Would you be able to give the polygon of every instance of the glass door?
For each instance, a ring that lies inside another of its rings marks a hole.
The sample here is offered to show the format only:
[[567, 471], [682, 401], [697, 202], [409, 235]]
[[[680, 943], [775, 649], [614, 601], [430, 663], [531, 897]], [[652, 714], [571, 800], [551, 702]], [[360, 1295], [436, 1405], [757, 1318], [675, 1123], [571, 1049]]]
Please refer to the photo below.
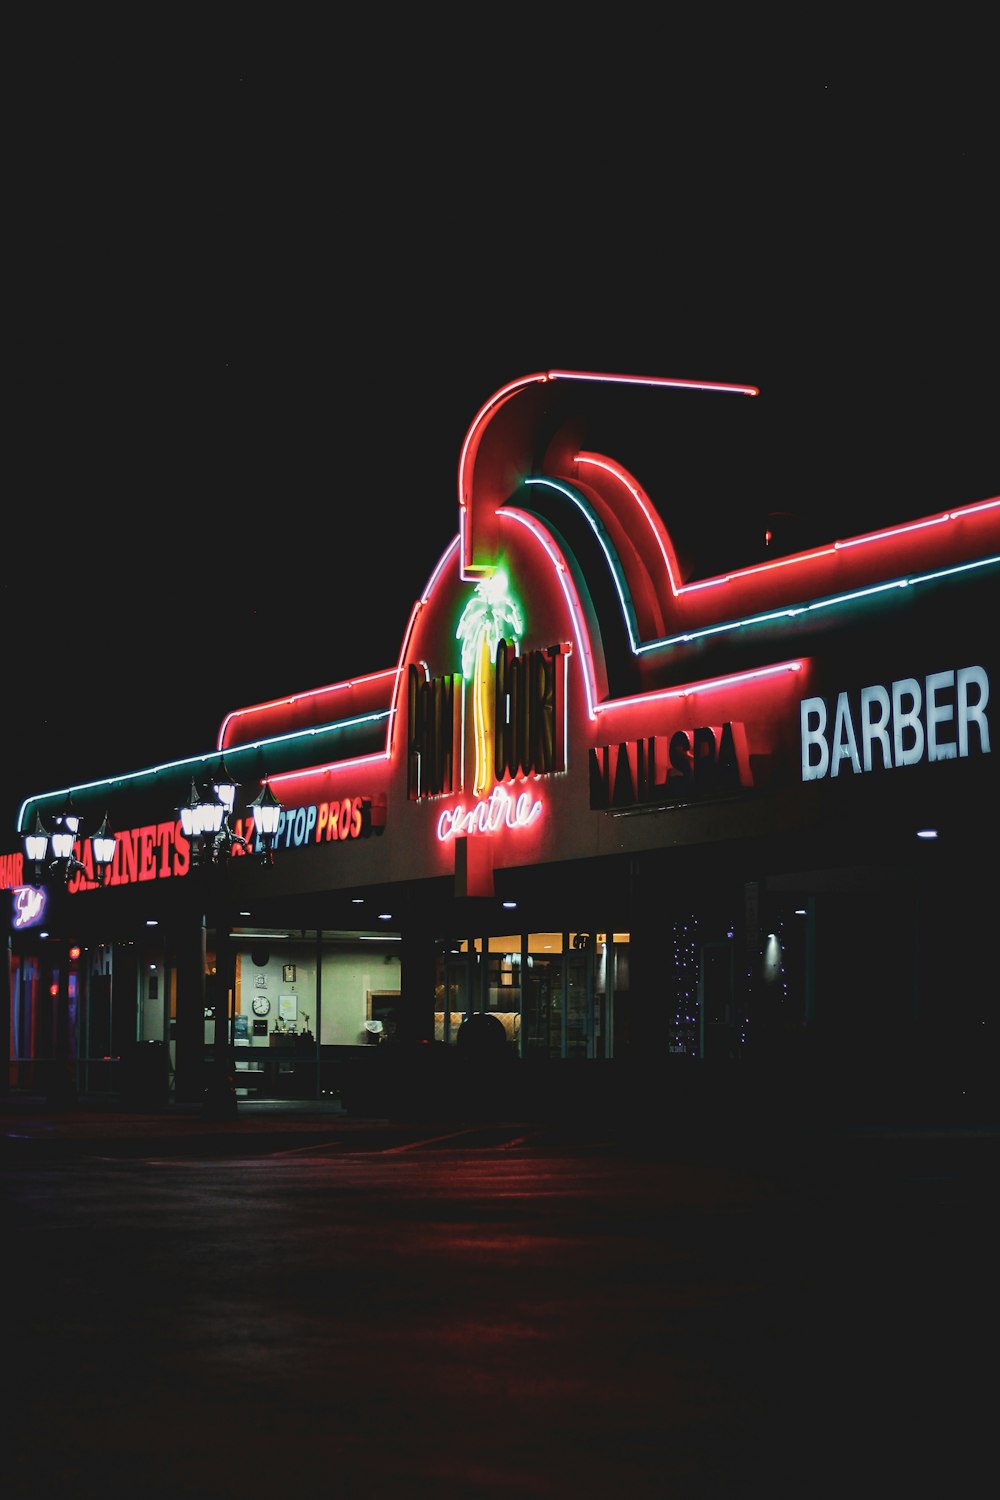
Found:
[[522, 1055], [531, 1058], [560, 1057], [562, 1042], [562, 1000], [561, 935], [552, 933], [533, 933], [526, 936], [522, 950]]
[[522, 976], [522, 1017], [523, 1055], [549, 1058], [590, 1057], [595, 1056], [594, 947], [590, 933], [532, 933], [527, 936], [525, 967]]
[[564, 966], [565, 1020], [562, 1055], [568, 1058], [585, 1058], [593, 1056], [594, 1020], [593, 949], [592, 934], [584, 933], [567, 934]]

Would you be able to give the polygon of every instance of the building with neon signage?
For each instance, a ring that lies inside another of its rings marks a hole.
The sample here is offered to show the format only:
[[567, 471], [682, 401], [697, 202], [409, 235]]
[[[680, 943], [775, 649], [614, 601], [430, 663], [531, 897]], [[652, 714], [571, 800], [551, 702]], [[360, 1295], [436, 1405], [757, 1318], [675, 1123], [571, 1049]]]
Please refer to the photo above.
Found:
[[[216, 744], [175, 764], [26, 795], [2, 872], [10, 894], [7, 1086], [28, 1089], [60, 1058], [84, 1093], [115, 1092], [126, 1056], [151, 1041], [167, 1049], [177, 1100], [200, 1098], [217, 1013], [224, 1018], [240, 1095], [314, 1097], [336, 1091], [361, 1052], [413, 1041], [457, 1047], [470, 1014], [493, 1012], [511, 1056], [547, 1080], [572, 1061], [639, 1069], [654, 1089], [699, 1064], [792, 1071], [820, 1049], [848, 1077], [954, 1077], [955, 1090], [995, 1043], [998, 993], [990, 932], [995, 881], [987, 856], [997, 807], [994, 764], [1000, 497], [971, 497], [940, 512], [699, 573], [677, 545], [668, 498], [650, 492], [602, 434], [602, 401], [634, 388], [718, 403], [753, 399], [755, 388], [551, 370], [510, 382], [477, 411], [458, 458], [458, 528], [414, 603], [396, 662], [377, 673], [223, 713]], [[51, 825], [68, 801], [91, 829], [105, 816], [118, 840], [108, 880], [99, 884], [83, 838], [67, 883], [28, 866], [19, 840], [38, 823]], [[200, 863], [179, 815], [193, 784], [210, 784], [223, 766], [240, 786], [232, 859]], [[265, 784], [283, 805], [272, 862], [262, 859], [249, 805]]]

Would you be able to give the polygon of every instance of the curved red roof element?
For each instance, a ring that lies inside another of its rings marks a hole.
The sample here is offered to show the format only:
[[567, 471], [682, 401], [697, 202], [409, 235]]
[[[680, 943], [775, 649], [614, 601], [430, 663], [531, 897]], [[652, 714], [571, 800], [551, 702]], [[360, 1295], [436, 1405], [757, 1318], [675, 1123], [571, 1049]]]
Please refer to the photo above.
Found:
[[653, 387], [756, 396], [757, 387], [658, 377], [563, 370], [551, 370], [519, 378], [500, 388], [480, 409], [469, 428], [460, 454], [458, 476], [462, 577], [471, 578], [492, 570], [496, 562], [496, 512], [527, 475], [538, 471], [539, 463], [562, 470], [571, 460], [577, 445], [571, 424], [561, 424], [549, 435], [545, 429], [554, 409], [554, 384], [561, 382]]
[[226, 715], [219, 732], [218, 748], [223, 751], [254, 743], [280, 733], [287, 734], [333, 723], [376, 717], [388, 712], [396, 687], [397, 669], [388, 669], [358, 678], [232, 711]]
[[865, 592], [907, 585], [909, 576], [933, 577], [939, 571], [993, 558], [1000, 549], [1000, 502], [994, 498], [704, 578], [685, 579], [660, 503], [615, 456], [582, 447], [570, 386], [634, 386], [756, 396], [757, 387], [582, 371], [552, 370], [523, 376], [498, 389], [481, 407], [467, 430], [458, 466], [459, 530], [417, 602], [395, 668], [228, 714], [219, 733], [220, 750], [245, 746], [277, 734], [358, 723], [351, 745], [366, 719], [382, 719], [384, 752], [389, 755], [412, 627], [431, 602], [442, 569], [458, 566], [460, 579], [471, 582], [495, 571], [505, 517], [518, 512], [542, 484], [571, 487], [604, 539], [608, 570], [614, 572], [630, 639], [632, 667], [623, 674], [605, 662], [606, 633], [614, 621], [596, 619], [585, 656], [593, 655], [596, 704], [681, 679], [695, 668], [686, 643], [728, 637], [745, 624], [816, 611]]

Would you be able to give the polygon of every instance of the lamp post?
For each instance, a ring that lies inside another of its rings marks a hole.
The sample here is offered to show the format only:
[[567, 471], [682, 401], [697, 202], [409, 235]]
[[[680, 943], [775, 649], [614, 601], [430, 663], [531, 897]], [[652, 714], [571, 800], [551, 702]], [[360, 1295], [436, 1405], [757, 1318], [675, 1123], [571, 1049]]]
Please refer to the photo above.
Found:
[[[192, 844], [193, 860], [205, 870], [206, 902], [215, 915], [216, 973], [207, 983], [214, 1019], [212, 1072], [202, 1100], [205, 1113], [214, 1119], [233, 1119], [238, 1111], [230, 1033], [230, 995], [235, 983], [234, 958], [230, 937], [230, 918], [228, 908], [218, 892], [218, 873], [237, 852], [244, 857], [252, 853], [252, 841], [234, 830], [232, 824], [238, 783], [233, 780], [222, 758], [209, 788], [201, 791], [193, 778], [187, 801], [178, 809], [182, 830]], [[259, 855], [264, 864], [273, 864], [273, 847], [282, 806], [265, 779], [257, 796], [247, 805], [253, 819], [253, 838], [260, 841]]]
[[[85, 863], [76, 851], [85, 852], [81, 818], [68, 794], [64, 807], [53, 817], [51, 829], [46, 828], [36, 810], [34, 823], [24, 836], [24, 854], [30, 881], [38, 888], [49, 875], [65, 885], [77, 874], [103, 887], [112, 866], [118, 839], [109, 831], [106, 812], [98, 828], [89, 835], [90, 863]], [[59, 1105], [72, 1102], [76, 1097], [75, 1054], [71, 1044], [70, 1017], [69, 945], [65, 941], [58, 971], [58, 984], [53, 993], [52, 1042], [52, 1061], [48, 1090], [49, 1101]]]
[[27, 863], [33, 869], [36, 885], [42, 883], [46, 870], [67, 883], [76, 872], [103, 885], [111, 869], [117, 842], [116, 836], [109, 831], [106, 812], [100, 825], [89, 837], [91, 852], [91, 867], [87, 866], [77, 855], [78, 843], [82, 849], [81, 820], [68, 795], [64, 808], [55, 816], [51, 830], [45, 828], [36, 810], [34, 826], [24, 835], [24, 852]]

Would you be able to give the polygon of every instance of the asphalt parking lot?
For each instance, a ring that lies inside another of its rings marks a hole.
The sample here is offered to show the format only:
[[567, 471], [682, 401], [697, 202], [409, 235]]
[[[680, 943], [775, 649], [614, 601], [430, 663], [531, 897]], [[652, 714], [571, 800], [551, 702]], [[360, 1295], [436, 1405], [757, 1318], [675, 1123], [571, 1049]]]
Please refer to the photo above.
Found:
[[510, 1493], [547, 1500], [680, 1497], [979, 1494], [992, 1426], [991, 1350], [997, 1335], [995, 1193], [1000, 1135], [990, 1130], [852, 1132], [764, 1151], [765, 1138], [667, 1130], [641, 1140], [594, 1122], [356, 1117], [339, 1108], [242, 1106], [233, 1121], [206, 1120], [198, 1109], [140, 1113], [90, 1107], [57, 1111], [7, 1098], [2, 1109], [4, 1234], [7, 1491], [18, 1500], [112, 1496], [262, 1497], [307, 1484], [356, 1500], [487, 1500]]

